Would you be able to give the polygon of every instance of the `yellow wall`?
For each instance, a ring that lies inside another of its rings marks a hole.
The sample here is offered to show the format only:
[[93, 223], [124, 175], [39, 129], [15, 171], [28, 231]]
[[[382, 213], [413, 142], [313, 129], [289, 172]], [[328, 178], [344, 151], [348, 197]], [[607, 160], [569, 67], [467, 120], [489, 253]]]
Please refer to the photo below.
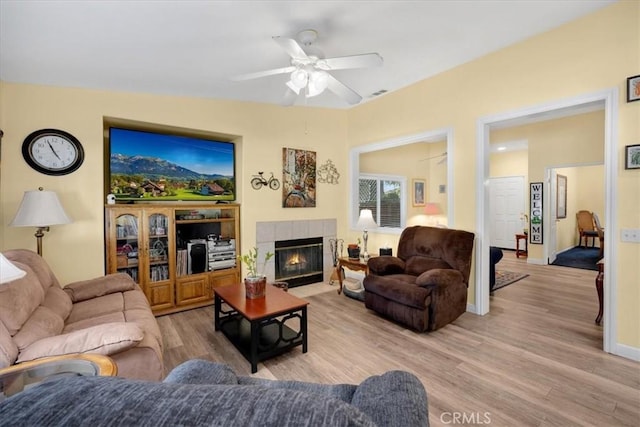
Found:
[[[640, 142], [640, 102], [625, 103], [626, 77], [637, 74], [640, 69], [640, 1], [621, 1], [583, 18], [476, 60], [363, 105], [349, 111], [349, 144], [356, 146], [437, 129], [452, 128], [454, 132], [454, 197], [455, 227], [475, 231], [476, 217], [476, 125], [479, 118], [578, 96], [614, 87], [620, 91], [617, 124], [617, 163], [623, 167], [623, 146]], [[640, 245], [621, 242], [616, 234], [617, 260], [611, 260], [609, 265], [617, 271], [618, 303], [617, 307], [618, 341], [636, 348], [640, 346], [640, 271]], [[616, 190], [620, 201], [616, 214], [619, 227], [640, 229], [640, 175], [637, 171], [619, 170]], [[529, 159], [529, 181], [539, 180], [543, 173], [541, 161]], [[469, 301], [475, 304], [475, 283], [471, 282], [469, 293]], [[550, 146], [544, 155], [550, 156], [563, 147]], [[377, 245], [375, 233], [371, 233], [370, 244]], [[601, 147], [595, 150], [602, 155]]]
[[[625, 78], [640, 71], [640, 1], [620, 1], [593, 14], [349, 110], [343, 111], [307, 108], [285, 108], [248, 103], [0, 83], [0, 126], [4, 131], [0, 188], [0, 249], [19, 247], [35, 248], [33, 230], [8, 227], [24, 192], [41, 186], [57, 192], [75, 223], [54, 228], [45, 236], [44, 255], [63, 282], [103, 273], [102, 116], [110, 116], [242, 136], [238, 166], [239, 201], [242, 205], [242, 245], [247, 248], [255, 243], [255, 221], [338, 217], [338, 235], [349, 240], [358, 233], [347, 229], [348, 177], [347, 164], [348, 150], [356, 146], [437, 129], [452, 128], [454, 137], [454, 227], [475, 231], [476, 217], [476, 122], [481, 117], [615, 87], [621, 91], [617, 128], [618, 162], [622, 166], [624, 145], [637, 144], [640, 139], [640, 102], [626, 103], [624, 99]], [[279, 194], [268, 190], [252, 191], [247, 180], [258, 170], [280, 172], [282, 146], [317, 150], [319, 164], [331, 158], [342, 177], [339, 185], [319, 185], [317, 209], [282, 209]], [[49, 177], [30, 170], [21, 158], [20, 147], [25, 136], [34, 130], [47, 127], [68, 130], [81, 140], [87, 151], [85, 163], [76, 173], [62, 177]], [[640, 349], [640, 245], [621, 242], [615, 237], [618, 259], [609, 261], [618, 276], [617, 342]], [[620, 228], [640, 228], [640, 173], [622, 170], [618, 173], [616, 190], [621, 201], [615, 216]], [[370, 247], [381, 247], [375, 232], [370, 232]], [[469, 291], [470, 303], [474, 303], [475, 285], [472, 279]], [[534, 178], [530, 162], [530, 180]]]
[[[0, 249], [23, 247], [35, 250], [34, 229], [7, 227], [18, 207], [24, 191], [43, 187], [57, 192], [65, 209], [74, 222], [68, 225], [53, 226], [44, 238], [44, 255], [63, 284], [104, 273], [103, 204], [103, 116], [108, 116], [242, 136], [236, 164], [238, 195], [241, 211], [242, 248], [255, 246], [255, 223], [259, 221], [338, 218], [338, 227], [344, 229], [345, 215], [336, 214], [336, 206], [345, 206], [346, 146], [346, 113], [338, 110], [303, 108], [286, 108], [259, 104], [51, 87], [3, 83], [2, 89], [0, 126], [5, 132], [2, 144], [0, 219], [2, 226]], [[258, 171], [274, 172], [281, 179], [283, 146], [317, 151], [318, 165], [331, 158], [342, 176], [341, 185], [317, 184], [317, 208], [281, 208], [281, 192], [265, 188], [257, 191], [250, 188], [249, 179]], [[80, 169], [69, 175], [58, 177], [47, 176], [34, 171], [24, 161], [21, 154], [22, 141], [33, 130], [49, 127], [66, 130], [78, 138], [85, 148], [86, 158]]]
[[512, 151], [492, 153], [490, 156], [490, 177], [495, 178], [501, 177], [524, 176], [525, 180], [525, 183], [528, 183], [528, 150], [519, 150], [517, 151]]

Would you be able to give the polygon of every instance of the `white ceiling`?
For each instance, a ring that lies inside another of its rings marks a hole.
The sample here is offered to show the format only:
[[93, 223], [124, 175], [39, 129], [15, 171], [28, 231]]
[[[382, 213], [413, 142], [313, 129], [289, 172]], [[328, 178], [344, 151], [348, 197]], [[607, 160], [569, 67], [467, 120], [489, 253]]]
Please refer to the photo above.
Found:
[[[521, 0], [337, 1], [75, 1], [38, 1], [0, 0], [0, 79], [4, 81], [134, 92], [190, 96], [280, 104], [284, 96], [287, 74], [233, 83], [229, 78], [235, 75], [288, 66], [290, 57], [271, 39], [276, 35], [294, 38], [300, 30], [311, 28], [320, 32], [316, 46], [329, 57], [378, 52], [385, 60], [380, 68], [332, 71], [334, 76], [363, 96], [363, 103], [373, 98], [371, 94], [382, 89], [391, 92], [575, 19], [614, 2], [609, 0]], [[348, 108], [348, 104], [326, 90], [319, 96], [308, 100], [306, 105], [333, 108]]]

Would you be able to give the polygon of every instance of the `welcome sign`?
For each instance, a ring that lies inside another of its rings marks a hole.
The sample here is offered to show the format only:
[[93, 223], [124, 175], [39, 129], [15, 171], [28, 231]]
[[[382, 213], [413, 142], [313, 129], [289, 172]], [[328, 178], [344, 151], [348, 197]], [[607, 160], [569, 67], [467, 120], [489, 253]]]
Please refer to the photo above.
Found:
[[536, 182], [534, 183], [530, 183], [530, 231], [529, 233], [530, 243], [535, 244], [543, 244], [543, 182]]

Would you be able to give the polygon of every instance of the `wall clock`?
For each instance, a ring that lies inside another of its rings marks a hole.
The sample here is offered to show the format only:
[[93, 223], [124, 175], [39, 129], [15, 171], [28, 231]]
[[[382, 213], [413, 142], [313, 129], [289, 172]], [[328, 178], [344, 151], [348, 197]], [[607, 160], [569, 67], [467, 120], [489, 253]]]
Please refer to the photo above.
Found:
[[44, 174], [51, 175], [63, 175], [68, 174], [78, 169], [84, 161], [84, 150], [79, 140], [67, 132], [61, 130], [51, 129], [43, 129], [31, 133], [25, 139], [22, 146], [22, 153], [25, 160], [33, 169]]

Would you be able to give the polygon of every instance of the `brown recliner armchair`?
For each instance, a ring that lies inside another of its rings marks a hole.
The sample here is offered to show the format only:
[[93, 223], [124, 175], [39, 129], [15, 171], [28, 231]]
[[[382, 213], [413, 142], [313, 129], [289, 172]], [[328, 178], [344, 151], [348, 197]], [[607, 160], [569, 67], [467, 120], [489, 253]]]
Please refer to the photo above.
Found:
[[365, 306], [382, 315], [418, 331], [433, 331], [453, 321], [466, 311], [467, 292], [474, 240], [474, 234], [467, 231], [420, 226], [415, 226], [404, 229], [399, 240], [397, 256], [379, 256], [368, 260], [369, 273], [364, 279], [363, 283], [365, 290]]

